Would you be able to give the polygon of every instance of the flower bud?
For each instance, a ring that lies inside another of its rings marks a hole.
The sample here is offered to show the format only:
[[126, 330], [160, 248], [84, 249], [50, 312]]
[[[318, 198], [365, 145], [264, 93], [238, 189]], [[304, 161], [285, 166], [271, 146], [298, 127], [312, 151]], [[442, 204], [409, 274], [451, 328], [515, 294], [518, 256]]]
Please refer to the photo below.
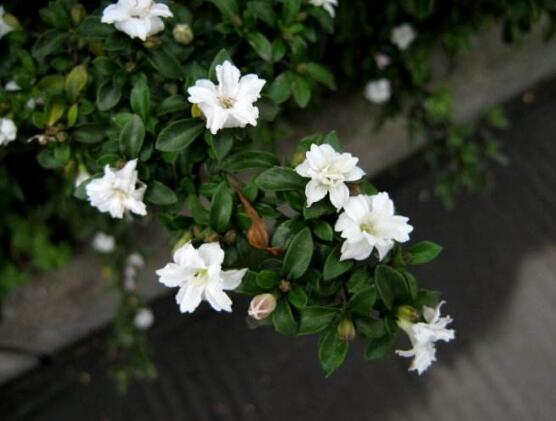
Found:
[[72, 7], [71, 12], [72, 22], [73, 20], [74, 25], [78, 25], [83, 21], [86, 16], [86, 10], [85, 8], [82, 4], [78, 3]]
[[156, 48], [160, 47], [160, 46], [162, 42], [160, 37], [155, 35], [148, 37], [143, 43], [144, 47], [149, 49]]
[[5, 24], [14, 29], [21, 29], [21, 25], [18, 19], [13, 15], [9, 13], [7, 13], [3, 16], [3, 20]]
[[251, 301], [248, 312], [249, 316], [256, 320], [263, 320], [270, 316], [275, 309], [277, 305], [277, 301], [273, 294], [268, 293], [260, 294], [254, 297]]
[[173, 252], [174, 252], [190, 241], [191, 241], [192, 237], [192, 232], [188, 230], [189, 231], [184, 232], [182, 236], [180, 238], [176, 243], [173, 248]]
[[224, 240], [227, 243], [225, 244], [231, 245], [235, 244], [237, 239], [237, 233], [234, 229], [230, 229], [225, 233]]
[[302, 163], [306, 158], [306, 152], [297, 152], [293, 155], [292, 162], [292, 166], [294, 166], [294, 167]]
[[279, 289], [283, 292], [286, 293], [290, 291], [291, 291], [292, 287], [291, 282], [290, 282], [287, 280], [281, 280], [279, 285]]
[[194, 36], [193, 32], [191, 28], [188, 24], [179, 24], [174, 27], [173, 32], [173, 36], [175, 41], [181, 44], [186, 45], [190, 44], [194, 40]]
[[203, 116], [203, 114], [201, 110], [197, 104], [193, 104], [191, 108], [191, 114], [193, 118], [199, 118]]
[[411, 322], [411, 323], [418, 319], [418, 313], [416, 309], [411, 306], [407, 305], [405, 305], [397, 307], [396, 311], [396, 315], [398, 319], [398, 320], [403, 321]]
[[356, 334], [356, 331], [353, 323], [350, 319], [344, 318], [338, 325], [337, 330], [337, 334], [339, 338], [345, 341], [351, 341], [355, 338]]

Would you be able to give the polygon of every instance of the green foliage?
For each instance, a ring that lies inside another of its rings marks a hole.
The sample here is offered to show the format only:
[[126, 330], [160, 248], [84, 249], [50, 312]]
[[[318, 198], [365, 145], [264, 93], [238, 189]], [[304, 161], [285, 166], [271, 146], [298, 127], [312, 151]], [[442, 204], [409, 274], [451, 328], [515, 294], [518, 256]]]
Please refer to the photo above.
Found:
[[[407, 112], [412, 135], [426, 137], [431, 145], [424, 157], [438, 175], [437, 193], [449, 204], [459, 189], [477, 190], [488, 183], [488, 161], [505, 162], [491, 127], [502, 129], [508, 124], [500, 108], [489, 111], [474, 125], [458, 126], [452, 120], [453, 95], [445, 88], [431, 89], [430, 57], [439, 42], [451, 56], [468, 47], [471, 34], [493, 22], [503, 21], [503, 36], [509, 41], [519, 40], [543, 16], [555, 17], [553, 6], [542, 0], [532, 0], [525, 4], [501, 0], [473, 4], [424, 0], [406, 0], [399, 2], [340, 1], [335, 20], [323, 9], [301, 0], [194, 0], [190, 2], [168, 2], [175, 18], [165, 20], [166, 30], [141, 42], [100, 21], [100, 3], [85, 10], [76, 0], [56, 0], [39, 10], [40, 23], [21, 11], [23, 2], [7, 1], [6, 10], [20, 16], [21, 25], [1, 39], [0, 81], [15, 80], [22, 89], [12, 93], [0, 88], [0, 117], [13, 118], [18, 128], [18, 140], [0, 147], [0, 239], [0, 299], [35, 273], [59, 267], [67, 262], [76, 243], [101, 229], [115, 233], [131, 247], [135, 220], [130, 215], [117, 223], [87, 206], [85, 184], [73, 185], [81, 169], [98, 178], [106, 165], [120, 169], [127, 160], [138, 159], [139, 179], [147, 185], [148, 213], [169, 231], [176, 244], [219, 241], [225, 249], [225, 266], [250, 268], [237, 291], [251, 296], [269, 291], [279, 302], [268, 322], [284, 336], [319, 334], [318, 356], [327, 377], [345, 361], [349, 347], [346, 326], [366, 341], [366, 359], [384, 358], [393, 348], [397, 335], [396, 312], [401, 305], [415, 308], [438, 303], [439, 294], [421, 288], [407, 266], [427, 263], [437, 257], [441, 248], [432, 242], [421, 242], [404, 250], [399, 244], [382, 263], [373, 256], [365, 262], [340, 261], [341, 238], [333, 230], [338, 214], [327, 198], [307, 207], [304, 193], [307, 180], [294, 171], [311, 145], [326, 143], [341, 151], [337, 133], [314, 134], [299, 141], [291, 157], [284, 145], [292, 115], [304, 124], [300, 109], [313, 107], [337, 89], [342, 96], [354, 88], [359, 94], [365, 81], [387, 77], [396, 89], [378, 121]], [[256, 127], [227, 128], [211, 134], [201, 110], [187, 101], [187, 89], [200, 79], [216, 80], [216, 67], [229, 59], [245, 74], [254, 73], [265, 80]], [[121, 278], [117, 279], [122, 301], [116, 321], [114, 346], [123, 365], [114, 373], [121, 383], [155, 373], [148, 357], [145, 337], [131, 325], [141, 299], [123, 288]], [[391, 29], [405, 21], [416, 28], [418, 37], [408, 50], [398, 51], [390, 41]], [[173, 29], [179, 24], [188, 24], [194, 36], [189, 42], [174, 40]], [[392, 64], [380, 70], [372, 57], [378, 52], [389, 54]], [[373, 195], [377, 191], [366, 179], [352, 185], [354, 190]], [[121, 250], [110, 264], [121, 275], [126, 254]]]

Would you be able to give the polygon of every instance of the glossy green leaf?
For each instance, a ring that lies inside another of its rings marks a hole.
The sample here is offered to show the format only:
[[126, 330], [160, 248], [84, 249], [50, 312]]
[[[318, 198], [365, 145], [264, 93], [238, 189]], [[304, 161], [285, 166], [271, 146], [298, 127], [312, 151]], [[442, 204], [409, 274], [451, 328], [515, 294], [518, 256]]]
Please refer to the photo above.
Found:
[[123, 154], [130, 158], [134, 158], [138, 157], [144, 142], [145, 134], [145, 129], [142, 119], [137, 115], [133, 115], [133, 117], [126, 123], [121, 132], [119, 138], [120, 149]]
[[158, 181], [154, 180], [149, 183], [145, 198], [147, 202], [157, 205], [162, 206], [166, 206], [171, 205], [176, 203], [178, 199], [175, 193], [169, 187]]
[[342, 365], [346, 358], [349, 348], [349, 342], [342, 340], [337, 337], [335, 329], [331, 329], [322, 335], [319, 341], [319, 346], [318, 355], [320, 363], [326, 377], [328, 377], [338, 368]]
[[186, 148], [198, 137], [205, 131], [204, 122], [197, 119], [183, 119], [171, 123], [161, 130], [156, 142], [156, 149], [166, 152], [180, 152]]
[[282, 335], [289, 336], [294, 336], [297, 334], [298, 326], [291, 309], [287, 299], [283, 298], [278, 302], [278, 304], [272, 315], [272, 321], [277, 332], [281, 333]]
[[210, 210], [210, 223], [213, 229], [214, 229], [218, 232], [224, 232], [229, 226], [233, 208], [233, 196], [232, 192], [226, 183], [222, 182], [217, 188], [213, 198]]
[[306, 227], [297, 233], [292, 239], [289, 245], [283, 261], [283, 268], [286, 275], [289, 280], [294, 280], [300, 278], [307, 270], [310, 264], [313, 254], [313, 241], [311, 231]]
[[275, 166], [265, 171], [256, 178], [255, 182], [260, 189], [264, 191], [282, 191], [295, 190], [304, 188], [306, 181], [291, 168]]

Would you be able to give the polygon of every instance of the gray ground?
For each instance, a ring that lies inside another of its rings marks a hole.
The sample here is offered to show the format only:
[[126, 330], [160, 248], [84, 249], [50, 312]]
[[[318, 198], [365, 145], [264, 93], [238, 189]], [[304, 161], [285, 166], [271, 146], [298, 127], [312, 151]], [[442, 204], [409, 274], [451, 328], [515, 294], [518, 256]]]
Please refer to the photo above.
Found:
[[[431, 175], [400, 184], [393, 192], [401, 213], [410, 216], [415, 228], [413, 239], [432, 239], [446, 246], [442, 258], [419, 273], [422, 283], [443, 291], [457, 330], [456, 343], [439, 345], [439, 362], [422, 377], [406, 372], [408, 360], [393, 357], [383, 362], [365, 363], [355, 346], [345, 366], [330, 379], [324, 379], [318, 366], [315, 343], [311, 338], [291, 339], [279, 336], [267, 329], [249, 331], [244, 324], [245, 302], [239, 303], [233, 316], [210, 313], [188, 318], [177, 313], [172, 297], [157, 302], [154, 307], [157, 320], [151, 332], [159, 374], [157, 382], [136, 384], [125, 398], [117, 397], [105, 372], [105, 362], [102, 356], [102, 334], [56, 357], [42, 368], [0, 389], [0, 420], [162, 420], [353, 420], [556, 420], [556, 323], [556, 195], [556, 92], [545, 87], [534, 105], [512, 107], [512, 128], [503, 136], [512, 164], [497, 171], [497, 188], [489, 195], [463, 197], [454, 211], [448, 212], [435, 200], [430, 199]], [[84, 382], [84, 372], [90, 373], [91, 382]]]

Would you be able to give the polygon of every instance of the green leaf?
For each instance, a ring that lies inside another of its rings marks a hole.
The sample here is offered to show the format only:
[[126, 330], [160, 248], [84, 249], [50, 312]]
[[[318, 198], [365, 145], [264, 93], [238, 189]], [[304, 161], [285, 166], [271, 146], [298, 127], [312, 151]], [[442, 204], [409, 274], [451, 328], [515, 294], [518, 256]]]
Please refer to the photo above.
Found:
[[305, 308], [308, 302], [308, 297], [305, 291], [302, 287], [294, 287], [288, 294], [288, 299], [291, 304], [292, 305], [299, 310], [301, 310]]
[[277, 157], [272, 153], [260, 151], [247, 151], [245, 152], [239, 152], [225, 159], [222, 164], [222, 169], [231, 172], [236, 172], [248, 170], [252, 170], [262, 168], [269, 168], [279, 164]]
[[221, 131], [215, 135], [207, 131], [205, 134], [205, 140], [209, 146], [211, 153], [210, 157], [215, 160], [220, 161], [229, 153], [233, 146], [234, 138], [230, 131]]
[[377, 298], [376, 289], [371, 286], [360, 290], [352, 296], [347, 306], [351, 309], [352, 313], [364, 316], [370, 316]]
[[290, 77], [288, 77], [288, 73], [283, 73], [276, 77], [270, 86], [267, 93], [268, 97], [273, 101], [278, 104], [283, 103], [288, 100], [291, 95], [292, 91], [292, 85]]
[[264, 191], [283, 191], [303, 189], [306, 183], [307, 182], [291, 168], [275, 166], [265, 171], [256, 178], [255, 182], [260, 189]]
[[283, 3], [282, 17], [285, 25], [290, 25], [294, 23], [297, 19], [300, 11], [301, 5], [301, 0], [285, 0]]
[[313, 231], [314, 235], [318, 238], [324, 241], [332, 241], [334, 236], [334, 232], [332, 227], [326, 222], [321, 220], [317, 220], [314, 224]]
[[331, 329], [322, 335], [319, 341], [319, 346], [318, 355], [320, 363], [326, 377], [328, 377], [338, 368], [343, 364], [347, 355], [349, 347], [349, 342], [342, 340], [337, 337], [335, 329]]
[[353, 294], [354, 294], [363, 289], [367, 288], [370, 284], [371, 277], [366, 267], [362, 267], [353, 272], [347, 284], [348, 291]]
[[317, 63], [306, 63], [302, 65], [306, 72], [315, 80], [323, 84], [329, 88], [329, 89], [334, 90], [335, 88], [334, 75], [327, 69], [323, 66]]
[[99, 85], [97, 92], [96, 104], [98, 109], [101, 111], [107, 111], [111, 109], [118, 104], [121, 98], [122, 94], [122, 87], [120, 83], [115, 83], [111, 80], [108, 80]]
[[78, 65], [72, 69], [65, 79], [65, 89], [68, 99], [73, 104], [77, 99], [82, 90], [85, 88], [88, 80], [88, 73], [86, 67], [83, 65]]
[[311, 205], [311, 207], [304, 207], [303, 211], [303, 215], [306, 220], [315, 219], [319, 218], [324, 215], [332, 214], [336, 212], [336, 210], [333, 205], [326, 200], [322, 200], [318, 202]]
[[340, 251], [341, 245], [337, 245], [328, 256], [325, 262], [323, 272], [323, 279], [326, 281], [331, 280], [338, 277], [346, 272], [350, 270], [354, 263], [353, 260], [340, 261]]
[[314, 334], [322, 331], [329, 327], [332, 322], [340, 312], [337, 308], [314, 306], [305, 308], [300, 312], [301, 316], [299, 332], [300, 335]]
[[83, 38], [90, 40], [103, 40], [115, 32], [114, 26], [107, 24], [101, 23], [100, 16], [92, 15], [86, 18], [77, 28], [77, 35]]
[[267, 62], [271, 62], [273, 57], [272, 46], [269, 40], [261, 33], [252, 33], [248, 34], [248, 42], [260, 57]]
[[196, 224], [203, 225], [208, 225], [209, 221], [209, 212], [202, 204], [197, 196], [192, 194], [187, 197], [186, 202], [186, 207], [190, 210]]
[[262, 270], [257, 274], [256, 278], [256, 282], [259, 287], [265, 290], [269, 290], [274, 288], [278, 286], [281, 280], [279, 275], [276, 271], [268, 270]]
[[141, 74], [136, 81], [134, 86], [131, 91], [130, 101], [133, 112], [137, 114], [142, 118], [144, 122], [147, 122], [149, 117], [151, 105], [150, 91], [147, 80], [146, 76], [143, 74]]
[[222, 182], [218, 187], [213, 198], [210, 210], [210, 223], [213, 229], [214, 229], [218, 232], [224, 232], [229, 226], [233, 208], [233, 196], [232, 192], [226, 183]]
[[33, 47], [32, 52], [33, 56], [39, 61], [52, 54], [63, 49], [65, 41], [67, 37], [67, 33], [53, 29], [45, 32], [40, 35]]
[[81, 143], [96, 143], [100, 142], [104, 140], [106, 136], [106, 132], [104, 127], [99, 124], [92, 123], [88, 123], [76, 127], [72, 134], [72, 138], [77, 141]]
[[290, 306], [288, 302], [284, 297], [279, 301], [275, 310], [272, 314], [272, 321], [277, 332], [281, 333], [282, 335], [289, 336], [296, 336], [298, 328], [297, 323], [292, 313]]
[[238, 5], [237, 0], [207, 0], [215, 5], [224, 16], [231, 20], [232, 20], [239, 15], [239, 9]]
[[375, 270], [375, 284], [382, 301], [388, 309], [392, 309], [395, 301], [407, 299], [409, 295], [409, 291], [407, 289], [407, 285], [402, 275], [394, 269], [388, 266], [382, 265], [378, 265]]
[[199, 136], [205, 131], [204, 122], [196, 119], [183, 119], [171, 123], [162, 130], [159, 135], [156, 142], [156, 149], [166, 152], [180, 152], [186, 148]]
[[138, 157], [144, 142], [145, 134], [145, 128], [143, 122], [139, 116], [133, 114], [133, 117], [126, 123], [121, 132], [119, 138], [120, 149], [123, 154], [130, 158], [134, 158]]
[[163, 116], [172, 113], [176, 112], [180, 112], [185, 113], [188, 109], [190, 105], [185, 97], [181, 95], [174, 95], [164, 99], [162, 102], [157, 108], [156, 112], [158, 116]]
[[166, 206], [175, 204], [178, 200], [176, 195], [169, 187], [158, 181], [154, 180], [149, 183], [145, 199], [150, 203], [161, 206]]
[[305, 108], [308, 104], [311, 98], [311, 91], [310, 86], [306, 79], [300, 76], [296, 75], [294, 79], [292, 88], [295, 101], [300, 108]]
[[382, 359], [387, 356], [391, 352], [396, 340], [396, 336], [387, 335], [377, 339], [370, 339], [366, 347], [365, 352], [365, 359], [370, 360], [377, 360]]
[[181, 65], [179, 61], [172, 55], [168, 53], [161, 49], [150, 49], [147, 58], [150, 63], [154, 68], [159, 73], [167, 78], [172, 79], [182, 79], [185, 75]]
[[411, 257], [409, 263], [414, 265], [418, 265], [427, 263], [433, 260], [440, 254], [442, 250], [441, 246], [433, 242], [427, 241], [417, 243], [409, 248], [409, 252]]
[[283, 265], [284, 272], [289, 280], [294, 280], [300, 278], [307, 270], [311, 262], [313, 254], [313, 241], [311, 232], [307, 226], [299, 232], [292, 238], [284, 258]]
[[368, 318], [357, 318], [355, 322], [356, 324], [357, 331], [367, 337], [375, 339], [383, 337], [386, 333], [385, 326], [383, 320], [376, 320]]

